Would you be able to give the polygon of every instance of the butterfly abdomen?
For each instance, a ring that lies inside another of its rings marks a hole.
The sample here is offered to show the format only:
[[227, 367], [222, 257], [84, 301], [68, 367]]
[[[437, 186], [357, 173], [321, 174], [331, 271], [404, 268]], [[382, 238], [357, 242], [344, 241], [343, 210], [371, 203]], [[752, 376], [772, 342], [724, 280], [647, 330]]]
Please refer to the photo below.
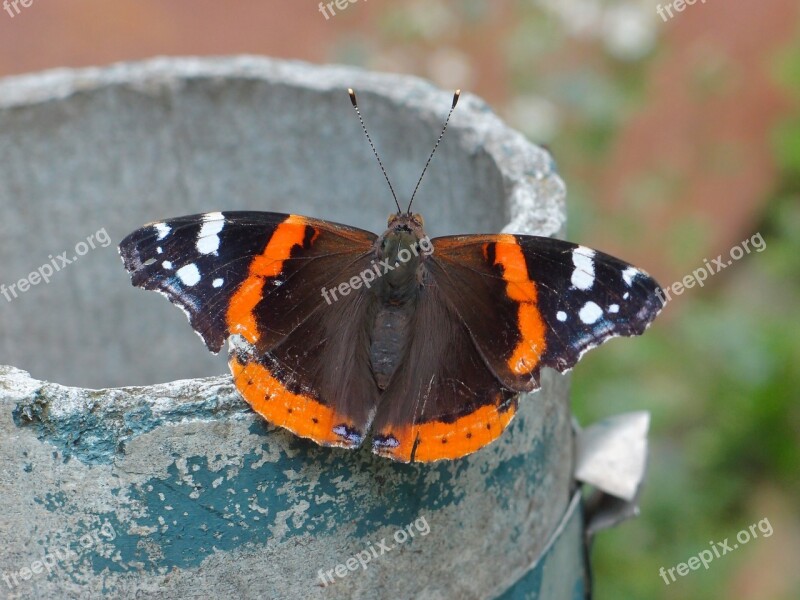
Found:
[[371, 329], [370, 361], [376, 384], [380, 390], [386, 389], [393, 374], [405, 355], [421, 284], [421, 276], [425, 254], [420, 251], [420, 238], [425, 235], [421, 228], [411, 228], [404, 218], [384, 233], [376, 244], [379, 263], [383, 271], [382, 276], [372, 289], [376, 302], [375, 314]]
[[379, 306], [372, 329], [370, 352], [370, 362], [377, 386], [381, 390], [386, 389], [394, 372], [405, 354], [416, 302], [409, 302], [401, 304]]

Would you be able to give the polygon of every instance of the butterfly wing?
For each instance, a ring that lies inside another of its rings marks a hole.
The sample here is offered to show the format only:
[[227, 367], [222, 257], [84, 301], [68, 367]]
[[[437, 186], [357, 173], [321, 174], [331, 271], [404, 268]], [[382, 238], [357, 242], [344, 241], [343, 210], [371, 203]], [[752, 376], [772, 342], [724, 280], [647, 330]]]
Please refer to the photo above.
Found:
[[[324, 445], [354, 446], [361, 442], [354, 432], [366, 431], [376, 402], [375, 394], [369, 394], [363, 383], [369, 380], [368, 343], [354, 343], [364, 336], [354, 324], [369, 307], [370, 296], [361, 288], [335, 302], [326, 301], [321, 290], [334, 288], [369, 267], [376, 235], [363, 230], [293, 215], [258, 212], [220, 212], [187, 216], [145, 226], [129, 235], [120, 245], [120, 253], [134, 285], [162, 293], [187, 314], [191, 325], [212, 352], [218, 352], [226, 339], [235, 335], [229, 363], [238, 389], [254, 409], [270, 421]], [[342, 318], [358, 319], [342, 325]]]
[[354, 228], [299, 216], [265, 212], [238, 211], [200, 214], [181, 217], [145, 226], [126, 237], [119, 246], [120, 254], [135, 286], [160, 292], [186, 313], [192, 326], [213, 353], [218, 353], [229, 334], [239, 334], [266, 351], [280, 341], [324, 301], [320, 290], [342, 280], [349, 266], [371, 251], [376, 238], [375, 234]]
[[[272, 423], [325, 446], [359, 447], [371, 423], [378, 401], [378, 390], [374, 383], [369, 361], [369, 345], [368, 316], [372, 311], [376, 298], [362, 287], [328, 305], [324, 300], [315, 311], [275, 346], [264, 352], [241, 336], [233, 336], [229, 364], [237, 387], [254, 410]], [[355, 265], [367, 270], [369, 262], [363, 259]]]
[[[410, 349], [379, 407], [373, 451], [403, 461], [424, 461], [460, 457], [493, 441], [510, 421], [515, 409], [514, 393], [539, 389], [539, 372], [544, 365], [564, 372], [575, 365], [583, 353], [612, 337], [641, 334], [662, 308], [658, 284], [644, 272], [606, 254], [556, 239], [506, 234], [482, 236], [453, 236], [433, 240], [434, 251], [426, 265], [425, 281]], [[424, 379], [414, 383], [414, 373], [424, 374]]]
[[528, 391], [538, 388], [538, 376], [542, 365], [564, 372], [571, 369], [585, 352], [616, 336], [640, 335], [662, 309], [661, 290], [656, 281], [645, 272], [607, 254], [557, 239], [519, 235], [502, 234], [489, 236], [455, 236], [433, 240], [435, 251], [429, 268], [434, 279], [441, 284], [443, 294], [470, 331], [473, 340], [498, 378], [513, 389]]
[[512, 419], [516, 411], [516, 393], [502, 384], [487, 366], [464, 324], [444, 298], [441, 287], [432, 281], [426, 281], [421, 290], [410, 328], [411, 336], [403, 359], [392, 376], [381, 400], [373, 427], [373, 452], [400, 462], [424, 462], [457, 458], [475, 451], [497, 438]]

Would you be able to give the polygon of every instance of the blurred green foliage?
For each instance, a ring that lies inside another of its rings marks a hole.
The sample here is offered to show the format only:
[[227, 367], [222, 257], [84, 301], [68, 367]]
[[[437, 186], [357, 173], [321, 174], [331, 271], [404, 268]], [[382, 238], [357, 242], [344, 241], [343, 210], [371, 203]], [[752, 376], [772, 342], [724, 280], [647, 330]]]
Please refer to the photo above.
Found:
[[[575, 371], [573, 393], [574, 410], [582, 422], [587, 423], [621, 412], [644, 408], [653, 412], [649, 471], [639, 519], [598, 535], [593, 553], [597, 599], [730, 598], [734, 580], [763, 544], [775, 543], [762, 537], [712, 563], [709, 569], [692, 573], [667, 586], [657, 574], [661, 567], [670, 568], [708, 547], [708, 541], [721, 541], [766, 517], [777, 531], [782, 525], [778, 515], [765, 514], [759, 499], [766, 489], [796, 511], [800, 497], [800, 317], [800, 119], [792, 118], [774, 127], [772, 149], [780, 170], [766, 213], [742, 239], [760, 231], [767, 245], [763, 252], [753, 252], [708, 281], [703, 289], [694, 288], [673, 299], [660, 320], [642, 338], [610, 343], [600, 352], [590, 353]], [[800, 96], [800, 43], [783, 57], [778, 79]], [[579, 238], [584, 223], [572, 221], [573, 236]], [[785, 600], [800, 598], [800, 588], [786, 591]]]
[[[650, 462], [640, 518], [598, 536], [592, 553], [597, 599], [733, 598], [734, 581], [770, 540], [761, 537], [712, 563], [708, 569], [692, 573], [667, 586], [658, 574], [660, 567], [671, 568], [708, 547], [709, 541], [722, 541], [766, 517], [775, 529], [793, 529], [792, 521], [781, 521], [783, 514], [765, 514], [761, 498], [765, 490], [778, 496], [794, 517], [800, 500], [800, 323], [797, 312], [800, 304], [800, 118], [792, 117], [775, 125], [771, 148], [780, 172], [764, 216], [741, 239], [760, 231], [767, 245], [763, 252], [753, 252], [707, 281], [704, 288], [694, 288], [673, 299], [661, 317], [643, 338], [610, 343], [600, 352], [589, 353], [575, 373], [573, 392], [574, 410], [583, 423], [642, 407], [652, 411]], [[800, 96], [800, 40], [776, 62], [775, 77]], [[591, 221], [574, 217], [569, 225], [575, 238], [585, 226], [618, 227], [592, 211]], [[584, 212], [586, 202], [579, 199], [570, 205], [571, 214]], [[785, 600], [800, 598], [800, 588], [783, 590]], [[665, 248], [667, 254], [686, 247], [677, 235], [675, 249]], [[791, 547], [764, 553], [773, 556], [792, 551]], [[749, 597], [776, 598], [759, 594]]]
[[[669, 303], [664, 314], [680, 311], [674, 318], [658, 322], [640, 339], [609, 343], [602, 352], [589, 353], [573, 377], [573, 401], [576, 414], [584, 424], [624, 411], [646, 408], [653, 414], [648, 478], [639, 519], [599, 535], [593, 553], [598, 598], [722, 598], [725, 582], [731, 579], [758, 544], [770, 543], [763, 538], [713, 564], [710, 570], [694, 573], [667, 587], [658, 576], [659, 567], [672, 567], [707, 547], [707, 541], [731, 538], [741, 529], [771, 515], [773, 527], [780, 528], [775, 515], [762, 514], [754, 503], [764, 487], [777, 490], [794, 508], [800, 495], [800, 402], [800, 321], [796, 313], [800, 298], [800, 236], [800, 203], [788, 197], [773, 204], [760, 230], [768, 244], [762, 253], [748, 255], [733, 271], [720, 273], [707, 290], [691, 290]], [[799, 589], [785, 599], [798, 598]]]

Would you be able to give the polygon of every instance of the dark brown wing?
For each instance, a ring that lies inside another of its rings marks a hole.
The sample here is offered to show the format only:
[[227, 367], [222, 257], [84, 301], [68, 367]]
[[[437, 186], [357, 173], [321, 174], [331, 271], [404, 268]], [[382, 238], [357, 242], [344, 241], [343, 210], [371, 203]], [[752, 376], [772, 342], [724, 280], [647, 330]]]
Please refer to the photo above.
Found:
[[295, 328], [324, 301], [321, 290], [346, 280], [355, 269], [352, 265], [372, 250], [376, 235], [363, 230], [295, 215], [243, 211], [190, 215], [148, 225], [130, 234], [120, 243], [119, 252], [135, 286], [160, 292], [186, 312], [192, 326], [213, 353], [218, 352], [229, 335], [239, 334], [266, 351]]
[[[378, 389], [374, 381], [369, 361], [369, 332], [370, 314], [374, 313], [375, 296], [361, 287], [329, 303], [325, 301], [281, 341], [265, 353], [241, 336], [233, 336], [229, 362], [237, 387], [256, 412], [272, 423], [326, 446], [356, 447], [360, 446], [374, 416], [378, 400]], [[369, 269], [369, 260], [366, 256], [352, 265], [353, 273]]]
[[563, 372], [573, 367], [584, 352], [615, 336], [640, 335], [661, 310], [660, 289], [656, 281], [643, 271], [606, 254], [561, 240], [530, 236], [501, 234], [485, 236], [458, 236], [435, 239], [428, 270], [439, 285], [448, 304], [464, 323], [485, 361], [500, 380], [512, 390], [530, 390], [538, 388], [539, 368], [547, 366]]
[[433, 240], [434, 252], [425, 264], [424, 283], [413, 324], [410, 344], [380, 403], [374, 425], [373, 452], [401, 461], [427, 461], [464, 456], [495, 440], [511, 420], [516, 410], [516, 392], [537, 390], [542, 365], [564, 371], [574, 366], [584, 352], [614, 336], [641, 334], [662, 308], [657, 283], [642, 271], [605, 254], [562, 241], [529, 236], [493, 235], [448, 237]]
[[233, 335], [229, 363], [238, 389], [257, 412], [272, 422], [323, 445], [358, 446], [373, 416], [376, 399], [368, 362], [364, 315], [372, 296], [361, 289], [326, 299], [324, 290], [332, 290], [370, 267], [376, 235], [359, 229], [293, 215], [255, 212], [227, 212], [192, 215], [146, 226], [130, 234], [120, 245], [120, 253], [134, 285], [161, 292], [186, 312], [192, 326], [212, 351], [218, 352], [226, 339]]
[[475, 451], [497, 438], [516, 413], [516, 394], [502, 384], [489, 369], [478, 351], [462, 321], [443, 298], [441, 287], [429, 277], [420, 293], [410, 330], [412, 334], [403, 359], [383, 395], [373, 427], [373, 452], [403, 462], [424, 462], [457, 458]]

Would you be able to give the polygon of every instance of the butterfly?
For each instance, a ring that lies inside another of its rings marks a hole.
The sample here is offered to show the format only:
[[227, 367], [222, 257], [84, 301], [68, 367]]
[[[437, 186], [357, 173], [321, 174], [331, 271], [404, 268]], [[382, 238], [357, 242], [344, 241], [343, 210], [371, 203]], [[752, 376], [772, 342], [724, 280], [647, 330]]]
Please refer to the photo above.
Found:
[[[229, 365], [237, 389], [254, 410], [271, 423], [324, 446], [358, 448], [368, 439], [373, 453], [401, 462], [426, 462], [464, 457], [497, 439], [515, 416], [520, 393], [538, 390], [543, 366], [565, 373], [588, 351], [612, 337], [640, 335], [661, 310], [660, 287], [647, 273], [603, 252], [557, 239], [515, 234], [458, 235], [429, 239], [421, 216], [410, 211], [419, 182], [403, 212], [362, 118], [353, 90], [350, 99], [398, 207], [381, 235], [345, 225], [292, 214], [248, 211], [216, 212], [179, 217], [146, 225], [125, 237], [118, 249], [134, 286], [160, 292], [187, 314], [191, 326], [214, 354], [228, 341]], [[461, 92], [456, 92], [445, 123], [420, 177], [420, 182], [442, 139]]]

